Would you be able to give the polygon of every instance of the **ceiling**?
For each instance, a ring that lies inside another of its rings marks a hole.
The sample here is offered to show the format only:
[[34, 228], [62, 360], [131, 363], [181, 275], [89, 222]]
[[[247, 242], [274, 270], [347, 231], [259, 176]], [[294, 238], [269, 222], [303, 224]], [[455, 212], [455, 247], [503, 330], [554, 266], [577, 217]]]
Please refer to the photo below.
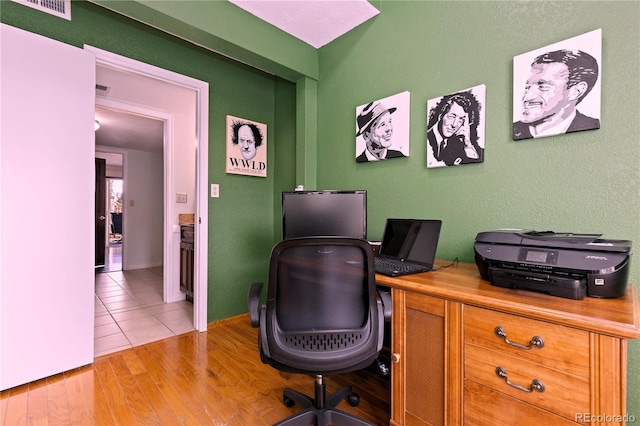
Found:
[[322, 47], [366, 21], [380, 12], [366, 0], [228, 0], [232, 3], [263, 20], [316, 48]]
[[[252, 14], [316, 48], [322, 47], [376, 15], [380, 12], [366, 0], [229, 0], [234, 4]], [[152, 152], [162, 152], [164, 137], [164, 122], [147, 116], [96, 105], [95, 116], [101, 127], [95, 134], [96, 144], [102, 146]], [[176, 87], [160, 87], [157, 80], [138, 75], [98, 67], [97, 75], [96, 98], [127, 98], [127, 102], [144, 105], [157, 104], [155, 101], [151, 103], [148, 98], [150, 93], [162, 93], [163, 101], [171, 98], [173, 103], [185, 98], [184, 93], [171, 93]]]
[[[95, 134], [95, 141], [97, 145], [126, 149], [130, 149], [151, 152], [162, 152], [163, 148], [164, 132], [164, 121], [113, 109], [96, 106], [95, 113], [95, 119], [100, 123], [100, 127]], [[128, 78], [136, 78], [132, 76]]]

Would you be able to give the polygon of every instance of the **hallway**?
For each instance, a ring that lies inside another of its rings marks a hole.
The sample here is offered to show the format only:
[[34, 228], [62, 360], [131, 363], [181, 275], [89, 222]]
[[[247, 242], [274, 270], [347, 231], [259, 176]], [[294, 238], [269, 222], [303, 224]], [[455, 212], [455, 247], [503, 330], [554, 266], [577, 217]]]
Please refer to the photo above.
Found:
[[[193, 304], [186, 301], [175, 302], [167, 304], [163, 303], [163, 268], [159, 267], [126, 271], [122, 271], [120, 266], [108, 261], [104, 268], [97, 269], [95, 277], [95, 317], [94, 356], [96, 357], [195, 330], [193, 324]], [[111, 260], [117, 259], [120, 247], [111, 246], [108, 256]]]

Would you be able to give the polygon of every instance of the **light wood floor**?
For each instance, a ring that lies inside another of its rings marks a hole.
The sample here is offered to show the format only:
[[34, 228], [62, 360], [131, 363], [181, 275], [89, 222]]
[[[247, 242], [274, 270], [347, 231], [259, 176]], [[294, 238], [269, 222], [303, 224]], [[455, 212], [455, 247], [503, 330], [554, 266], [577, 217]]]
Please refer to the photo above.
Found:
[[[313, 396], [313, 378], [303, 375], [282, 373], [260, 362], [257, 346], [257, 329], [250, 328], [248, 316], [243, 315], [210, 324], [206, 333], [191, 332], [97, 358], [92, 365], [87, 366], [4, 391], [0, 395], [0, 424], [9, 426], [38, 424], [43, 425], [184, 425], [243, 426], [270, 425], [299, 410], [297, 406], [288, 409], [282, 402], [282, 388], [287, 386]], [[361, 397], [360, 405], [354, 408], [342, 401], [340, 408], [380, 425], [388, 425], [390, 416], [389, 381], [372, 369], [326, 378], [328, 394], [349, 383]]]

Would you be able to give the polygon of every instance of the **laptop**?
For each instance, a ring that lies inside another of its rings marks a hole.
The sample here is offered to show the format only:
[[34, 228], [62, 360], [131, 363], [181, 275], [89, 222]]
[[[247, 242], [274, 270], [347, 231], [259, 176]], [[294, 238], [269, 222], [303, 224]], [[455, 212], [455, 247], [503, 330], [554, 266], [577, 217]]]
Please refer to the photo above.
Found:
[[375, 259], [375, 272], [389, 276], [396, 276], [412, 274], [430, 271], [433, 267], [442, 222], [438, 220], [396, 219], [387, 219], [378, 255]]

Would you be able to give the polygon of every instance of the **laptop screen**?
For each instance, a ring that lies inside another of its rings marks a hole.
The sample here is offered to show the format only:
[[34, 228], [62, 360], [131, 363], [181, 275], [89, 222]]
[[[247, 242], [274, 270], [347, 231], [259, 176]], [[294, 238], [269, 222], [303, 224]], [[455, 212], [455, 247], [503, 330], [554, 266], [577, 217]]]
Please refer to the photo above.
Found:
[[387, 219], [380, 249], [380, 257], [394, 258], [407, 261], [424, 264], [432, 266], [434, 261], [442, 222], [438, 220], [394, 219]]

